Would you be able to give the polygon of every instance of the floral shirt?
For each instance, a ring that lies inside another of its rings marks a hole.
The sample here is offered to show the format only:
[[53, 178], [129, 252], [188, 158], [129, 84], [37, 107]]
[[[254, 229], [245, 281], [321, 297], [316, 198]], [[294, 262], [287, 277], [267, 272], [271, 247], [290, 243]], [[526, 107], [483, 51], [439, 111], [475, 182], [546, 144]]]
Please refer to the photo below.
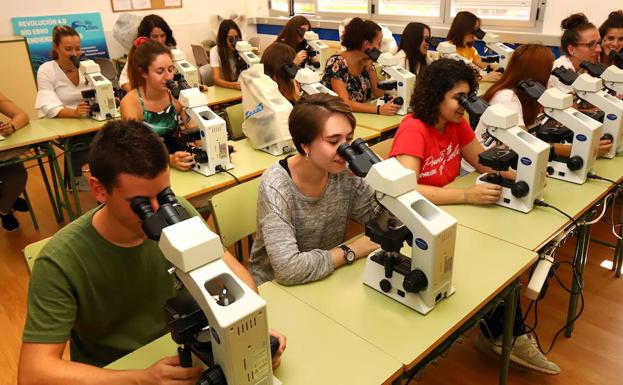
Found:
[[348, 67], [346, 60], [340, 55], [334, 55], [327, 60], [324, 74], [322, 80], [323, 84], [331, 90], [331, 79], [334, 78], [340, 80], [345, 83], [350, 100], [363, 103], [371, 99], [371, 83], [370, 76], [366, 69], [358, 77], [350, 73]]

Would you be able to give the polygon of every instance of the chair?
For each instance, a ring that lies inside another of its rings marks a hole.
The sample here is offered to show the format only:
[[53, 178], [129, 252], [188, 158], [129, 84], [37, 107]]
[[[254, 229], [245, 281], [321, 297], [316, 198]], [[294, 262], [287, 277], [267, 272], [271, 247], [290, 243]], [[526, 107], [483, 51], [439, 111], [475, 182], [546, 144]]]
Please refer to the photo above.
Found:
[[251, 46], [255, 48], [257, 48], [257, 52], [261, 52], [261, 40], [259, 36], [253, 36], [255, 37], [251, 37], [248, 41]]
[[242, 124], [244, 120], [244, 115], [243, 106], [240, 102], [239, 104], [232, 105], [225, 108], [227, 119], [228, 126], [233, 140], [238, 140], [244, 138], [245, 136], [242, 130]]
[[201, 66], [200, 66], [198, 70], [199, 70], [199, 74], [201, 83], [207, 86], [212, 86], [214, 85], [212, 72], [212, 68], [210, 64], [205, 64]]
[[203, 46], [199, 45], [191, 44], [191, 46], [193, 54], [197, 67], [200, 67], [209, 63], [209, 58], [207, 53]]
[[119, 88], [118, 80], [118, 76], [116, 67], [112, 60], [108, 58], [96, 58], [98, 57], [92, 59], [95, 63], [99, 65], [101, 73], [105, 77], [113, 83], [113, 88]]
[[26, 246], [23, 251], [25, 259], [28, 269], [31, 273], [34, 266], [35, 261], [39, 254], [41, 250], [50, 239], [51, 237], [32, 243]]
[[387, 159], [391, 150], [392, 145], [393, 141], [393, 138], [391, 138], [375, 144], [369, 147], [377, 154], [377, 155], [383, 159]]
[[254, 178], [254, 179], [232, 187], [215, 195], [211, 199], [212, 211], [214, 215], [214, 220], [217, 230], [220, 235], [222, 243], [227, 247], [235, 243], [235, 253], [237, 258], [242, 262], [243, 256], [241, 239], [247, 237], [250, 252], [253, 240], [252, 234], [256, 232], [257, 226], [256, 211], [257, 213], [257, 200], [260, 178]]

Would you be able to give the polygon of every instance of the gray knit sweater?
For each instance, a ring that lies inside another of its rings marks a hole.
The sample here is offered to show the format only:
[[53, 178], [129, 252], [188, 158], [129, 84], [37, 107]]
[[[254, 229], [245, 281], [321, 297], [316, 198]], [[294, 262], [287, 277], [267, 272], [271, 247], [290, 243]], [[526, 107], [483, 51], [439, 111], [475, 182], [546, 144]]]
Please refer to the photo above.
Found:
[[377, 205], [374, 199], [374, 192], [363, 179], [345, 172], [336, 175], [330, 174], [325, 189], [320, 197], [313, 198], [305, 196], [298, 190], [289, 174], [278, 162], [266, 170], [260, 181], [257, 212], [257, 236], [253, 245], [249, 262], [249, 269], [258, 285], [273, 279], [284, 285], [300, 284], [321, 279], [334, 271], [333, 264], [328, 251], [345, 241], [348, 218], [361, 223], [369, 221]]

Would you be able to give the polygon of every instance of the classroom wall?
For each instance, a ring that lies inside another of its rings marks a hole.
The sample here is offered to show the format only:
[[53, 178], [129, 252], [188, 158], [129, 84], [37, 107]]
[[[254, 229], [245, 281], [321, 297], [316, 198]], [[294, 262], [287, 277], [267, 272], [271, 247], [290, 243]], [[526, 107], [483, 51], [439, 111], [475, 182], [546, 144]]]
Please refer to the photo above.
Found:
[[[169, 23], [173, 30], [179, 47], [185, 52], [188, 60], [194, 62], [190, 44], [197, 44], [206, 39], [214, 39], [216, 31], [218, 27], [215, 16], [216, 14], [226, 17], [237, 14], [246, 14], [249, 3], [254, 3], [249, 0], [230, 0], [226, 1], [204, 0], [183, 0], [183, 8], [140, 11], [132, 11], [133, 14], [144, 15], [156, 13], [163, 17]], [[110, 0], [67, 0], [61, 1], [39, 0], [28, 0], [24, 1], [3, 1], [2, 17], [0, 21], [0, 38], [13, 35], [11, 17], [36, 16], [55, 14], [62, 14], [96, 12], [101, 14], [109, 51], [112, 58], [120, 56], [126, 53], [122, 46], [112, 37], [112, 29], [120, 13], [113, 13]], [[251, 36], [255, 34], [255, 25], [241, 26], [244, 35]]]

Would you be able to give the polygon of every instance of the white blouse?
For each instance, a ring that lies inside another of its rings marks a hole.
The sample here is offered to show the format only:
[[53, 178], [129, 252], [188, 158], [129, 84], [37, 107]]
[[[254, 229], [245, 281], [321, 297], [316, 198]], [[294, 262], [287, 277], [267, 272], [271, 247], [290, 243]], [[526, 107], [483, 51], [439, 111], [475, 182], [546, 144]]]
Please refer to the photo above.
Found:
[[120, 87], [124, 85], [124, 84], [128, 84], [130, 83], [128, 73], [128, 60], [126, 60], [126, 61], [120, 75], [119, 76], [119, 82], [118, 82]]
[[[548, 83], [548, 88], [557, 88], [561, 91], [565, 93], [573, 93], [573, 87], [563, 84], [555, 75], [550, 75]], [[575, 72], [575, 69], [570, 59], [565, 55], [563, 55], [554, 61], [553, 68], [554, 69], [561, 66], [570, 69]]]
[[83, 101], [81, 91], [92, 88], [86, 84], [86, 80], [82, 73], [79, 72], [79, 85], [75, 86], [60, 67], [56, 61], [52, 60], [45, 63], [40, 66], [37, 73], [37, 80], [38, 90], [35, 105], [39, 118], [54, 118], [64, 108], [76, 108], [81, 101]]
[[[214, 46], [210, 51], [210, 64], [212, 68], [216, 67], [220, 68], [222, 65], [219, 54], [218, 53], [218, 46]], [[236, 69], [236, 65], [237, 65], [235, 57], [234, 58], [230, 58], [230, 68], [233, 73], [235, 73]]]

